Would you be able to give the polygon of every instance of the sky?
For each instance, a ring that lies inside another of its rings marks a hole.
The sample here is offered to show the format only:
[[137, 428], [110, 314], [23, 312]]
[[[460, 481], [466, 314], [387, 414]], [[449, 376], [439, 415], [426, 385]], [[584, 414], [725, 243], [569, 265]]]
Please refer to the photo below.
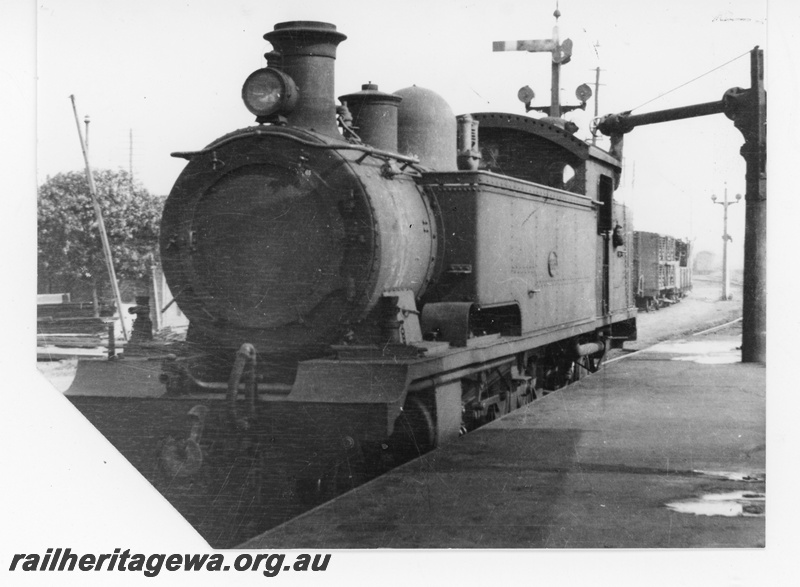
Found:
[[[5, 403], [0, 413], [0, 467], [5, 477], [0, 538], [0, 573], [11, 552], [42, 552], [48, 547], [68, 546], [84, 552], [109, 552], [118, 545], [144, 552], [203, 551], [202, 541], [81, 416], [39, 376], [32, 361], [35, 336], [35, 187], [49, 175], [84, 168], [69, 96], [75, 94], [80, 120], [90, 115], [90, 149], [93, 166], [129, 169], [151, 193], [166, 195], [186, 162], [169, 157], [170, 152], [201, 148], [220, 135], [253, 122], [240, 100], [241, 84], [250, 72], [262, 66], [269, 44], [261, 38], [276, 22], [305, 19], [333, 22], [349, 38], [338, 48], [336, 96], [351, 92], [370, 80], [388, 92], [415, 84], [440, 92], [457, 113], [488, 110], [522, 112], [516, 89], [529, 84], [543, 100], [549, 95], [549, 62], [545, 54], [491, 53], [492, 41], [548, 38], [553, 25], [554, 1], [407, 0], [403, 2], [363, 1], [181, 0], [0, 0], [0, 88], [5, 104], [0, 155], [7, 182], [1, 202], [0, 261], [10, 284], [3, 288], [4, 328], [0, 358]], [[501, 575], [560, 584], [671, 585], [736, 585], [768, 583], [781, 586], [780, 561], [796, 554], [795, 490], [800, 483], [795, 468], [797, 439], [793, 340], [800, 325], [792, 303], [798, 284], [793, 242], [794, 220], [800, 216], [791, 177], [796, 164], [799, 16], [792, 0], [769, 0], [769, 21], [766, 2], [759, 0], [561, 0], [561, 37], [574, 40], [573, 61], [562, 69], [562, 102], [572, 103], [575, 86], [594, 82], [594, 68], [601, 67], [600, 114], [637, 108], [635, 113], [717, 100], [729, 87], [749, 87], [749, 52], [756, 44], [766, 48], [770, 113], [770, 307], [769, 434], [770, 502], [790, 505], [769, 518], [765, 552], [623, 553], [584, 552], [577, 560], [557, 552], [488, 553], [339, 553], [337, 578], [350, 585], [371, 584], [378, 575], [383, 586], [406, 585], [423, 570], [434, 569], [437, 578], [464, 585], [485, 584]], [[634, 208], [637, 228], [693, 238], [699, 248], [721, 248], [722, 208], [711, 203], [711, 195], [744, 193], [744, 162], [738, 152], [743, 139], [726, 117], [720, 116], [639, 128], [626, 137], [623, 185], [616, 195]], [[730, 207], [734, 252], [742, 243], [744, 202]], [[65, 583], [104, 584], [108, 577], [58, 577]], [[585, 138], [594, 102], [590, 101], [579, 132]], [[48, 584], [45, 575], [25, 578], [29, 584]], [[134, 579], [115, 575], [118, 585]]]
[[[240, 101], [241, 84], [250, 72], [266, 65], [263, 55], [271, 46], [262, 37], [277, 22], [302, 19], [329, 21], [349, 38], [339, 46], [336, 67], [336, 96], [351, 93], [370, 80], [389, 92], [415, 84], [435, 90], [449, 102], [455, 113], [486, 111], [524, 112], [516, 97], [519, 86], [530, 85], [538, 95], [533, 104], [549, 103], [550, 56], [523, 52], [492, 53], [492, 41], [550, 38], [556, 1], [497, 1], [491, 4], [466, 0], [304, 2], [175, 0], [129, 2], [40, 0], [38, 14], [38, 182], [57, 172], [82, 169], [83, 164], [70, 97], [74, 94], [82, 127], [88, 114], [92, 166], [128, 170], [153, 194], [166, 195], [186, 162], [169, 156], [171, 152], [199, 149], [228, 131], [254, 123]], [[560, 35], [574, 41], [573, 60], [561, 70], [562, 103], [575, 104], [574, 89], [584, 82], [594, 87], [596, 67], [600, 67], [599, 114], [635, 109], [635, 113], [719, 100], [729, 87], [749, 87], [749, 50], [766, 44], [766, 2], [762, 0], [679, 0], [671, 2], [560, 0]], [[639, 128], [626, 137], [624, 179], [617, 196], [632, 207], [637, 228], [696, 240], [696, 249], [721, 250], [722, 208], [711, 203], [711, 196], [744, 194], [744, 162], [738, 152], [743, 138], [724, 115]], [[741, 265], [744, 204], [730, 207], [731, 265]], [[596, 103], [592, 98], [586, 111], [568, 115], [582, 127], [578, 135], [586, 139]]]

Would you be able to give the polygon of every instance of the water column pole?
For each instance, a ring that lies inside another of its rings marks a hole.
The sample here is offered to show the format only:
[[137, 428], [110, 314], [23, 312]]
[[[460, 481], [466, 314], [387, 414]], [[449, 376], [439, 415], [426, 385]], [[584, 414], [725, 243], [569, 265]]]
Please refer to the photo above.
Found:
[[756, 47], [751, 52], [751, 87], [745, 94], [741, 109], [734, 118], [734, 124], [742, 133], [746, 141], [740, 152], [746, 161], [745, 226], [742, 345], [742, 362], [766, 363], [766, 307], [767, 189], [766, 159], [767, 155], [766, 138], [766, 92], [764, 88], [764, 72], [763, 51]]

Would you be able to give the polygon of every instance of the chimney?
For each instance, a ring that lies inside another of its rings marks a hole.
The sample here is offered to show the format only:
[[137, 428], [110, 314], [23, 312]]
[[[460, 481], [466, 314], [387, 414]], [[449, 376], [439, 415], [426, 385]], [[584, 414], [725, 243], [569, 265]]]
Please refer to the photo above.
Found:
[[280, 69], [291, 77], [297, 86], [299, 95], [298, 102], [293, 112], [287, 117], [289, 124], [310, 129], [336, 138], [340, 137], [336, 120], [336, 106], [334, 94], [334, 63], [338, 44], [347, 38], [344, 34], [337, 32], [335, 25], [327, 23], [310, 21], [291, 21], [276, 24], [273, 31], [265, 34], [264, 38], [272, 44], [275, 52], [281, 56], [276, 60], [280, 65]]

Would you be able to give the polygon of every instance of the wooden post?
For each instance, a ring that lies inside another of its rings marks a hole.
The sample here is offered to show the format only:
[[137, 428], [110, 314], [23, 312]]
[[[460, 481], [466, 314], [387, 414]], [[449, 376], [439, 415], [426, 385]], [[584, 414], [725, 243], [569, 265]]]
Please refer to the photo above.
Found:
[[116, 354], [115, 337], [115, 321], [108, 322], [108, 343], [107, 350], [108, 358], [111, 359], [115, 358]]
[[162, 321], [161, 308], [163, 302], [160, 289], [160, 284], [158, 281], [158, 273], [154, 260], [151, 264], [151, 275], [153, 291], [153, 303], [151, 304], [152, 312], [154, 316], [154, 321], [156, 332], [160, 331], [162, 327]]

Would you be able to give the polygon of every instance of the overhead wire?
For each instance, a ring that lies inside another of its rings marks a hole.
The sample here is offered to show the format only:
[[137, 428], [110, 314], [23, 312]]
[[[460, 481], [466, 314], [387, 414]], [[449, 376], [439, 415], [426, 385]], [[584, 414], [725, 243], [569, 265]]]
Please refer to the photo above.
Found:
[[712, 73], [717, 70], [730, 64], [745, 56], [750, 54], [750, 49], [744, 53], [690, 80], [649, 100], [629, 111], [632, 112], [650, 103], [663, 97]]

